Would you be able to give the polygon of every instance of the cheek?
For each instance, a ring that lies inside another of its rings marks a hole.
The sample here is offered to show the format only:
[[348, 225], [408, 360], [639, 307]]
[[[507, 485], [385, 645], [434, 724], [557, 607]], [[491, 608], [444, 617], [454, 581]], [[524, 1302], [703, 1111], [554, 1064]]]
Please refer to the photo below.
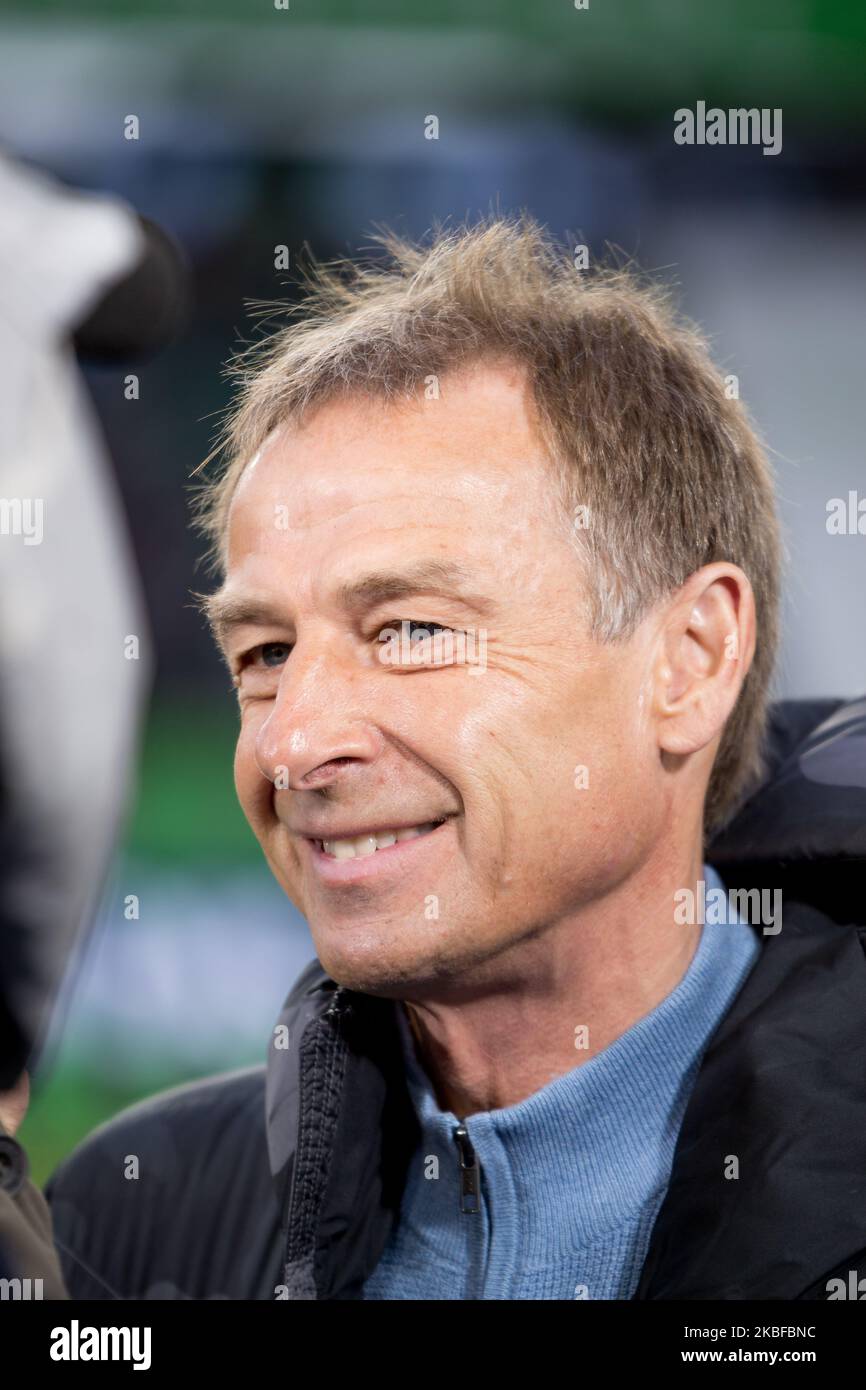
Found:
[[653, 812], [653, 785], [647, 744], [625, 710], [621, 711], [616, 728], [605, 730], [591, 746], [587, 762], [588, 789], [575, 795], [586, 797], [593, 810], [593, 817], [599, 833], [611, 835], [614, 840], [622, 834], [627, 838], [631, 827], [635, 828]]
[[522, 763], [521, 775], [529, 777], [522, 796], [516, 794], [511, 803], [519, 809], [524, 835], [533, 842], [545, 841], [551, 865], [595, 859], [602, 863], [616, 853], [617, 843], [627, 842], [655, 812], [653, 772], [650, 745], [632, 702], [615, 689], [595, 689], [585, 686], [551, 709], [547, 718], [521, 730], [515, 741]]

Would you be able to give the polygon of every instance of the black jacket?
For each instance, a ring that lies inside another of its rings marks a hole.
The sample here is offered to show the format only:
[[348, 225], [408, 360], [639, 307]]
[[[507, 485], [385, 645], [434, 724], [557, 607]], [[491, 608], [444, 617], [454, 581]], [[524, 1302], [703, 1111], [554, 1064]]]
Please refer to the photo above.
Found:
[[[866, 1276], [866, 702], [787, 702], [773, 708], [768, 778], [706, 854], [729, 887], [783, 889], [783, 927], [777, 935], [760, 934], [761, 954], [704, 1054], [680, 1131], [670, 1180], [635, 1296], [639, 1299], [825, 1299], [830, 1277]], [[418, 1132], [405, 1084], [394, 1003], [338, 988], [314, 960], [294, 985], [278, 1022], [288, 1027], [288, 1048], [271, 1047], [267, 1065], [184, 1086], [129, 1109], [91, 1135], [60, 1167], [47, 1187], [71, 1297], [358, 1299], [392, 1229]], [[739, 1179], [719, 1181], [728, 1154], [739, 1157]], [[124, 1176], [129, 1155], [139, 1158], [139, 1178]], [[458, 1154], [455, 1146], [454, 1201], [458, 1201]]]

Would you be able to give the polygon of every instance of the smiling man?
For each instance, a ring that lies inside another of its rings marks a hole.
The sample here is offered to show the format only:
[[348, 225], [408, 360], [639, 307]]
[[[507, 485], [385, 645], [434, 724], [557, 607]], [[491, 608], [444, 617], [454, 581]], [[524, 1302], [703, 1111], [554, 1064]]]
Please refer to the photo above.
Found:
[[[684, 921], [675, 903], [723, 880], [704, 857], [708, 835], [726, 825], [762, 777], [761, 748], [777, 630], [779, 545], [770, 474], [761, 448], [694, 331], [630, 274], [581, 275], [536, 224], [521, 218], [441, 235], [426, 249], [387, 238], [391, 265], [317, 272], [303, 315], [242, 365], [240, 397], [226, 437], [227, 465], [207, 491], [202, 515], [223, 580], [204, 605], [237, 689], [240, 720], [234, 776], [241, 804], [275, 878], [309, 921], [317, 958], [292, 990], [274, 1033], [265, 1092], [259, 1070], [186, 1088], [120, 1117], [71, 1160], [54, 1185], [55, 1214], [91, 1273], [69, 1278], [84, 1293], [94, 1269], [127, 1296], [552, 1299], [681, 1296], [796, 1296], [849, 1253], [840, 1231], [797, 1263], [768, 1230], [743, 1266], [754, 1210], [795, 1196], [745, 1100], [735, 1119], [726, 1106], [755, 1085], [742, 1022], [767, 1005], [769, 972], [790, 969], [785, 943], [805, 931], [802, 912], [782, 931], [739, 919]], [[727, 1255], [716, 1231], [712, 1268], [700, 1267], [691, 1205], [700, 1193], [713, 1212], [739, 1200]], [[128, 1230], [117, 1253], [117, 1218], [82, 1209], [83, 1180], [113, 1185]], [[151, 1185], [123, 1194], [120, 1154], [144, 1149]], [[726, 1065], [705, 1057], [730, 1032]], [[698, 1134], [681, 1137], [687, 1108]], [[746, 1069], [735, 1087], [724, 1065]]]
[[[720, 733], [737, 700], [755, 643], [754, 596], [743, 569], [713, 555], [623, 643], [593, 638], [584, 568], [567, 515], [558, 507], [526, 372], [508, 362], [484, 362], [443, 374], [438, 400], [330, 400], [303, 423], [279, 426], [239, 476], [227, 510], [226, 583], [208, 606], [238, 690], [241, 720], [235, 767], [239, 798], [274, 875], [310, 923], [320, 963], [331, 977], [349, 989], [406, 1001], [430, 1060], [443, 1103], [460, 1115], [511, 1106], [610, 1043], [672, 991], [694, 955], [700, 928], [676, 926], [671, 909], [675, 889], [700, 879], [704, 794]], [[422, 658], [437, 628], [486, 634], [487, 668]], [[397, 629], [419, 644], [418, 660], [385, 661], [382, 638]], [[588, 1026], [588, 1048], [575, 1056], [575, 1026]]]

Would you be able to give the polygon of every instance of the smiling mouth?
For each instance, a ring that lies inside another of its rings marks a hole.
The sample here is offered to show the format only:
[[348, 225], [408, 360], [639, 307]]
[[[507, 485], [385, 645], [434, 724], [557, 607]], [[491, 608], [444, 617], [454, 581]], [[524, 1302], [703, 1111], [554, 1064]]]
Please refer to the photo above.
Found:
[[311, 843], [327, 857], [337, 860], [369, 857], [378, 851], [406, 841], [422, 837], [428, 834], [444, 823], [445, 817], [415, 826], [395, 829], [387, 829], [361, 834], [357, 836], [335, 839], [312, 839]]

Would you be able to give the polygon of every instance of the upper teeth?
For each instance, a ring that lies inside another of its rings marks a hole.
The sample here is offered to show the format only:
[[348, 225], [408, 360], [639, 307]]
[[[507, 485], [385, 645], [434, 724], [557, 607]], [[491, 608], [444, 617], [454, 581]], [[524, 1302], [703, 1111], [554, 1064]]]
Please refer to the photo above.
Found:
[[388, 830], [342, 839], [324, 840], [320, 842], [325, 853], [337, 859], [345, 859], [368, 856], [379, 849], [391, 846], [396, 842], [401, 842], [416, 838], [434, 828], [435, 823], [426, 823], [421, 825], [395, 830]]

